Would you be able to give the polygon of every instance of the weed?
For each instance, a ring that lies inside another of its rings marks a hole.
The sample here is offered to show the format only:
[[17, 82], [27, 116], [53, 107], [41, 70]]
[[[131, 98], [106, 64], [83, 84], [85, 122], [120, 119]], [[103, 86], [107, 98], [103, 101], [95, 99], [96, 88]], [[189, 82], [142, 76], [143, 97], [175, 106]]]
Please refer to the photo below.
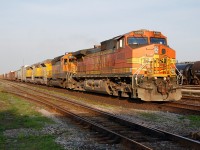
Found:
[[187, 116], [182, 116], [178, 118], [181, 120], [185, 120], [186, 119], [190, 121], [190, 126], [193, 127], [198, 127], [196, 128], [200, 127], [200, 116], [194, 115], [185, 115]]
[[152, 121], [159, 121], [160, 117], [157, 115], [153, 113], [141, 112], [140, 115], [145, 118], [148, 119], [150, 119]]
[[2, 104], [0, 108], [0, 149], [27, 149], [32, 150], [39, 149], [43, 150], [56, 149], [61, 149], [61, 147], [54, 142], [55, 138], [55, 137], [50, 135], [44, 136], [31, 136], [25, 137], [24, 134], [20, 134], [18, 138], [8, 138], [3, 135], [3, 131], [11, 129], [28, 128], [41, 129], [45, 125], [54, 123], [53, 121], [43, 116], [38, 112], [36, 111], [36, 107], [34, 106], [30, 103], [17, 97], [7, 93], [3, 92], [3, 90], [0, 90], [0, 104]]
[[6, 140], [6, 144], [0, 145], [0, 149], [12, 149], [29, 150], [34, 150], [38, 149], [43, 150], [62, 150], [62, 147], [58, 145], [58, 144], [53, 141], [55, 141], [55, 137], [51, 135], [37, 136], [35, 136], [23, 137], [23, 135], [16, 139], [14, 139]]

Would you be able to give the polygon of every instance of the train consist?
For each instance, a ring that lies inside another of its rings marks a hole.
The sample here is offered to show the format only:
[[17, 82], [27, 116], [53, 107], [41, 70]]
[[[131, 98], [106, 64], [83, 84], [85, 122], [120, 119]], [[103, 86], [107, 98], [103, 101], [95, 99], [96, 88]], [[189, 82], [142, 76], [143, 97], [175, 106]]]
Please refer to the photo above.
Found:
[[179, 87], [179, 82], [177, 79], [175, 62], [176, 64], [176, 52], [167, 45], [167, 38], [160, 32], [145, 30], [137, 30], [113, 38], [102, 42], [101, 45], [88, 49], [84, 49], [73, 52], [67, 53], [61, 56], [38, 63], [30, 66], [23, 66], [18, 70], [4, 75], [4, 78], [15, 80], [40, 84], [44, 84], [48, 86], [54, 86], [81, 91], [86, 91], [106, 94], [115, 96], [135, 98], [139, 98], [144, 101], [175, 101], [181, 99], [181, 90]]
[[178, 70], [177, 71], [178, 76], [180, 74], [182, 74], [181, 79], [182, 84], [185, 85], [200, 85], [200, 61], [195, 61], [197, 62], [187, 62], [177, 63], [176, 66]]

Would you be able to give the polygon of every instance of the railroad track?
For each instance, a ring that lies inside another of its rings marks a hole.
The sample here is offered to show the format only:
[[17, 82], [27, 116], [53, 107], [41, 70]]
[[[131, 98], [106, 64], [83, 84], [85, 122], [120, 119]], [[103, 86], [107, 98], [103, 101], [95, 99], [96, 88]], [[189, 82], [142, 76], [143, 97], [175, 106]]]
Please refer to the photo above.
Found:
[[185, 103], [187, 101], [177, 101], [179, 102], [174, 102], [162, 104], [163, 106], [168, 107], [174, 108], [176, 109], [180, 109], [178, 110], [188, 113], [186, 114], [200, 115], [200, 105], [193, 104]]
[[181, 87], [183, 88], [181, 89], [189, 89], [196, 90], [200, 90], [200, 85], [185, 85]]
[[40, 91], [28, 89], [18, 84], [9, 83], [13, 88], [8, 90], [9, 92], [24, 98], [40, 103], [60, 112], [61, 113], [66, 115], [71, 118], [75, 121], [83, 125], [83, 126], [93, 130], [97, 136], [101, 137], [105, 142], [115, 144], [121, 143], [127, 149], [199, 149], [200, 145], [200, 142], [193, 140], [164, 131], [147, 127], [139, 124], [133, 123], [127, 120], [125, 120], [113, 114], [107, 113], [75, 102], [70, 101], [65, 98], [51, 94], [48, 94]]
[[182, 99], [181, 97], [182, 100], [193, 101], [199, 101], [200, 103], [200, 96], [191, 96], [183, 95]]
[[[200, 113], [200, 105], [199, 100], [194, 98], [190, 96], [184, 96], [181, 101], [173, 102], [169, 102], [161, 104], [156, 103], [155, 106], [156, 104], [159, 110], [160, 110], [172, 112], [176, 112], [184, 114], [195, 115], [199, 115]], [[29, 87], [24, 85], [25, 84], [21, 84], [21, 86], [23, 86], [27, 88], [28, 89], [34, 90], [36, 92], [40, 92], [40, 91], [36, 89], [30, 88]], [[51, 93], [50, 95], [53, 96]], [[42, 87], [44, 86], [39, 86]], [[61, 97], [56, 97], [59, 98]], [[46, 94], [48, 95], [50, 94]], [[187, 98], [187, 102], [186, 100]], [[151, 105], [150, 103], [149, 105]], [[32, 84], [31, 85], [32, 87]], [[46, 87], [45, 88], [46, 90]], [[186, 101], [183, 101], [184, 100]], [[191, 101], [188, 101], [189, 100]]]
[[183, 95], [182, 99], [179, 101], [165, 104], [165, 105], [173, 107], [185, 109], [186, 111], [188, 110], [192, 110], [190, 111], [194, 110], [194, 114], [200, 115], [200, 97], [193, 96], [189, 96]]
[[181, 100], [182, 101], [178, 101], [185, 104], [189, 104], [192, 105], [190, 104], [200, 106], [200, 97], [192, 96], [183, 96]]
[[[175, 102], [169, 102], [161, 104], [159, 103], [144, 103], [141, 105], [147, 105], [144, 107], [155, 107], [155, 109], [153, 110], [164, 111], [176, 113], [192, 115], [199, 115], [200, 113], [200, 100], [198, 98], [191, 96], [183, 96], [182, 100]], [[36, 90], [38, 87], [43, 89], [48, 90], [50, 89], [45, 86], [39, 85], [37, 85], [35, 91], [36, 92], [40, 92], [40, 90]], [[25, 85], [24, 83], [14, 82], [12, 83], [17, 83], [22, 85], [20, 86], [25, 86], [28, 90], [29, 88], [29, 86], [33, 87], [33, 84], [27, 84], [30, 86]], [[63, 90], [55, 87], [56, 91], [63, 93], [59, 90], [65, 91]], [[133, 103], [131, 104], [130, 102], [130, 105], [138, 105]], [[32, 87], [31, 90], [34, 90]], [[143, 107], [139, 108], [142, 109], [142, 108]]]
[[195, 108], [200, 110], [200, 96], [194, 95], [183, 95], [182, 99], [179, 101], [177, 102], [182, 103], [186, 105], [194, 105], [198, 108]]
[[175, 108], [179, 108], [192, 113], [193, 114], [195, 114], [200, 115], [200, 97], [188, 96], [183, 96], [181, 100], [179, 101], [168, 103], [162, 104], [165, 106], [173, 107]]

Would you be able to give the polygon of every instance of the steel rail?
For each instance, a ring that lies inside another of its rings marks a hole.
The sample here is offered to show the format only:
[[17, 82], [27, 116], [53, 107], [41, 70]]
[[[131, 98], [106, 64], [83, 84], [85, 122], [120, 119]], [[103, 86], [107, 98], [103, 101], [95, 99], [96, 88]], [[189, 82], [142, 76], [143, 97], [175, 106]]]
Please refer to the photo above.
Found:
[[[139, 124], [136, 124], [129, 121], [123, 119], [112, 114], [103, 112], [99, 110], [94, 109], [85, 105], [84, 104], [84, 108], [86, 108], [97, 112], [102, 113], [108, 117], [112, 118], [112, 120], [116, 120], [122, 124], [131, 127], [135, 127], [139, 129], [139, 128], [146, 132], [159, 135], [159, 136], [172, 140], [178, 141], [185, 144], [191, 148], [198, 149], [200, 145], [200, 142], [193, 140], [180, 136], [173, 134], [172, 134], [168, 132], [156, 129], [150, 128], [148, 128]], [[54, 97], [54, 98], [63, 99], [61, 100], [62, 102], [65, 101], [66, 103], [66, 99], [61, 98], [63, 97], [50, 95]], [[109, 132], [115, 136], [119, 134], [118, 133], [114, 134], [116, 133], [112, 131], [113, 132]], [[76, 105], [81, 105], [75, 102], [70, 101], [70, 103], [72, 103]], [[60, 109], [60, 106], [56, 106], [56, 108], [56, 109]], [[42, 99], [41, 103], [45, 103], [43, 101]], [[121, 136], [120, 138], [121, 140], [123, 136]], [[107, 131], [103, 131], [106, 132], [108, 132], [108, 128]], [[55, 107], [55, 106], [51, 106], [51, 107]], [[79, 117], [75, 117], [80, 119]], [[137, 143], [136, 140], [135, 142]], [[90, 120], [89, 122], [91, 122]], [[99, 126], [98, 127], [99, 129]]]

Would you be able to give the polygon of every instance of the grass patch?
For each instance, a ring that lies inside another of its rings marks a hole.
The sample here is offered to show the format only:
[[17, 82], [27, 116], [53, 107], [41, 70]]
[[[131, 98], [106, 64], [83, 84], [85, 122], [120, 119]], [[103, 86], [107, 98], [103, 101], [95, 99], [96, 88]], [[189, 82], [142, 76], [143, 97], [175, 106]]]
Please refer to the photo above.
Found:
[[141, 112], [140, 115], [145, 118], [152, 121], [159, 121], [160, 117], [157, 115], [153, 113]]
[[196, 128], [200, 127], [200, 116], [194, 115], [188, 115], [186, 116], [182, 116], [178, 118], [181, 120], [188, 119], [190, 122], [190, 126], [193, 127], [198, 127]]
[[10, 129], [25, 128], [30, 128], [41, 129], [46, 124], [54, 123], [52, 121], [47, 118], [46, 118], [42, 116], [36, 115], [33, 117], [26, 114], [18, 114], [18, 111], [16, 110], [11, 110], [13, 109], [1, 112], [0, 113], [0, 121], [1, 119], [0, 126], [0, 132], [4, 130]]
[[24, 137], [24, 135], [22, 135], [17, 138], [11, 139], [13, 138], [8, 138], [3, 135], [3, 132], [6, 130], [12, 129], [27, 128], [31, 128], [40, 130], [41, 129], [47, 124], [53, 124], [54, 122], [50, 119], [43, 116], [38, 112], [36, 110], [36, 106], [18, 97], [8, 93], [4, 92], [0, 84], [0, 149], [26, 149], [33, 150], [40, 149], [44, 150], [55, 149], [61, 149], [61, 147], [54, 142], [55, 138], [54, 136], [50, 135], [44, 136], [40, 136]]
[[17, 97], [7, 93], [0, 92], [0, 101], [1, 103], [5, 103], [5, 107], [2, 109], [0, 109], [0, 132], [3, 130], [9, 129], [24, 128], [34, 128], [39, 129], [43, 127], [44, 127], [45, 124], [49, 124], [53, 123], [53, 121], [43, 116], [38, 112], [34, 109], [37, 109], [32, 104], [27, 102], [28, 101], [24, 101]]
[[22, 136], [16, 139], [12, 139], [6, 140], [6, 144], [0, 145], [0, 149], [12, 149], [29, 150], [38, 150], [36, 149], [43, 150], [62, 150], [63, 148], [54, 142], [55, 138], [54, 136], [50, 135], [46, 135], [44, 136], [36, 136], [24, 137]]

